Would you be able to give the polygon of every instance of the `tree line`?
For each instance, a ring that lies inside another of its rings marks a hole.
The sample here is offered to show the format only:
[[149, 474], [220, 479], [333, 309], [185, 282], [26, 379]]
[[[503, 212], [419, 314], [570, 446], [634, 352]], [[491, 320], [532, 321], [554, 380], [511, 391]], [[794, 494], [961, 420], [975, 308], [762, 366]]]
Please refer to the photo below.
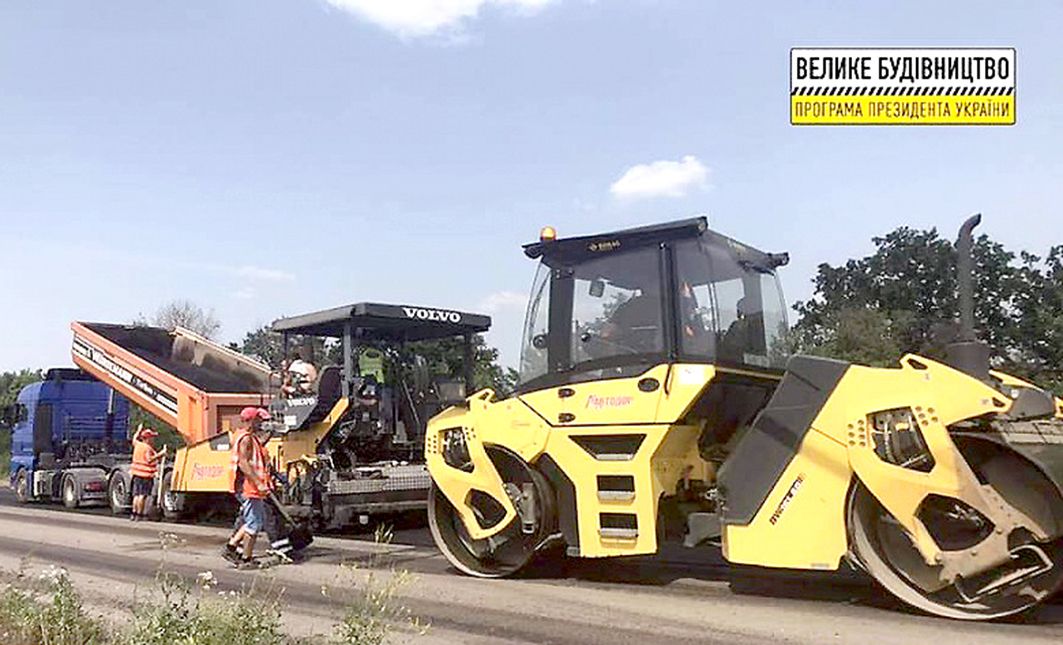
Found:
[[[943, 358], [945, 345], [956, 336], [958, 312], [955, 245], [935, 229], [924, 230], [902, 227], [872, 240], [876, 249], [867, 256], [851, 259], [837, 266], [821, 263], [813, 279], [814, 291], [809, 299], [795, 303], [796, 320], [790, 332], [790, 350], [876, 366], [893, 366], [904, 353], [917, 353], [933, 358]], [[975, 317], [980, 338], [992, 345], [994, 366], [1063, 394], [1063, 244], [1054, 246], [1042, 257], [1023, 250], [1011, 250], [984, 234], [976, 238], [973, 250], [974, 264]], [[214, 312], [182, 299], [161, 306], [152, 316], [140, 315], [133, 323], [171, 328], [181, 326], [213, 339], [222, 327]], [[498, 349], [489, 346], [479, 334], [475, 339], [474, 387], [492, 387], [501, 393], [510, 393], [517, 384], [517, 372], [498, 363]], [[265, 326], [249, 332], [231, 347], [278, 369], [284, 357], [281, 337]], [[426, 361], [432, 373], [460, 376], [462, 353], [461, 340], [452, 339], [419, 344], [414, 348]], [[0, 371], [0, 406], [12, 403], [23, 385], [41, 378], [40, 370]], [[335, 346], [320, 344], [314, 348], [320, 360], [341, 362]]]
[[[794, 351], [832, 357], [875, 366], [895, 365], [900, 356], [909, 352], [941, 359], [945, 346], [958, 334], [957, 256], [954, 244], [935, 229], [923, 230], [902, 227], [873, 240], [875, 251], [865, 257], [851, 259], [838, 266], [821, 263], [814, 278], [814, 293], [810, 299], [794, 304], [798, 316], [791, 333]], [[984, 234], [976, 238], [973, 249], [975, 317], [979, 337], [993, 348], [992, 365], [1063, 394], [1063, 245], [1052, 246], [1043, 258], [1026, 251], [1011, 251]]]
[[[473, 335], [474, 381], [468, 392], [488, 386], [503, 395], [511, 393], [516, 386], [518, 377], [516, 370], [499, 364], [499, 350], [488, 345], [482, 335]], [[440, 340], [411, 342], [407, 345], [409, 353], [423, 358], [427, 369], [431, 374], [461, 378], [463, 365], [463, 341], [459, 338], [448, 338]], [[258, 359], [274, 369], [280, 369], [285, 358], [282, 335], [272, 331], [268, 325], [247, 333], [241, 341], [230, 343], [230, 348]], [[325, 342], [319, 338], [302, 338], [297, 336], [290, 339], [291, 350], [309, 345], [318, 364], [343, 364], [343, 359], [338, 342]]]

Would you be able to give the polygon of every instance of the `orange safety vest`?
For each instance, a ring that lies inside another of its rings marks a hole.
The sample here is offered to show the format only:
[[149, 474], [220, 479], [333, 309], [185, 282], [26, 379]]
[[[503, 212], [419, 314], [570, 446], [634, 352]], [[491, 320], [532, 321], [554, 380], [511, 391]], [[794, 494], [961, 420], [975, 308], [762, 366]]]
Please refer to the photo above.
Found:
[[130, 471], [133, 476], [145, 478], [154, 478], [157, 473], [157, 466], [154, 460], [156, 453], [154, 449], [148, 442], [141, 440], [135, 440], [133, 448], [132, 462]]
[[[261, 491], [244, 476], [241, 476], [239, 465], [239, 456], [240, 446], [243, 441], [248, 440], [252, 442], [251, 458], [250, 462], [257, 479], [265, 484], [268, 490], [272, 490], [272, 480], [270, 476], [268, 465], [268, 456], [264, 448], [249, 428], [241, 428], [237, 433], [230, 450], [230, 463], [229, 488], [232, 493], [240, 492], [245, 498], [262, 499], [268, 497], [268, 492]], [[243, 481], [239, 491], [237, 491], [237, 479]]]

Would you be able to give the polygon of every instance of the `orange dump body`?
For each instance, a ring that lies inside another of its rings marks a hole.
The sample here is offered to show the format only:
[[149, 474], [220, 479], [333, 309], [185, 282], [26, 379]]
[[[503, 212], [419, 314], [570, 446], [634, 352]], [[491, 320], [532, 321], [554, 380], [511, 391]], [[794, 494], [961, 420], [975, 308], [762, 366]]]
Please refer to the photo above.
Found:
[[268, 406], [270, 369], [264, 364], [206, 339], [190, 331], [179, 328], [172, 332], [161, 328], [97, 323], [75, 322], [70, 325], [73, 332], [72, 357], [77, 365], [131, 400], [174, 427], [189, 445], [196, 444], [237, 426], [240, 409], [246, 406]]

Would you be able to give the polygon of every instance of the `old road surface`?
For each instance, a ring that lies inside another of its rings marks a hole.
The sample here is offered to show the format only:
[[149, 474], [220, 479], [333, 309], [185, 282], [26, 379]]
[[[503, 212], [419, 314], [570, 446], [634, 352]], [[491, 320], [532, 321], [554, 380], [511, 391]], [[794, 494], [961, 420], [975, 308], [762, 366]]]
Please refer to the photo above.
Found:
[[660, 643], [873, 643], [877, 645], [923, 643], [1063, 643], [1063, 605], [1058, 598], [1032, 615], [1007, 623], [975, 624], [931, 618], [905, 610], [857, 574], [792, 574], [726, 566], [713, 549], [668, 552], [660, 556], [619, 561], [569, 560], [533, 577], [504, 580], [478, 580], [457, 575], [434, 549], [426, 529], [399, 531], [390, 544], [375, 544], [372, 538], [318, 538], [303, 563], [254, 572], [233, 570], [217, 555], [227, 533], [224, 527], [142, 522], [137, 524], [101, 513], [73, 513], [40, 506], [16, 506], [6, 490], [0, 505], [0, 567], [9, 573], [23, 567], [30, 571], [52, 564], [66, 568], [92, 611], [114, 617], [129, 609], [134, 591], [150, 588], [159, 568], [193, 578], [203, 571], [213, 571], [221, 589], [282, 589], [288, 625], [295, 632], [327, 632], [342, 610], [334, 604], [337, 592], [373, 574], [377, 581], [389, 577], [391, 569], [410, 572], [412, 578], [400, 589], [401, 599], [412, 614], [430, 626], [426, 634], [409, 639], [414, 643], [606, 643], [610, 645]]

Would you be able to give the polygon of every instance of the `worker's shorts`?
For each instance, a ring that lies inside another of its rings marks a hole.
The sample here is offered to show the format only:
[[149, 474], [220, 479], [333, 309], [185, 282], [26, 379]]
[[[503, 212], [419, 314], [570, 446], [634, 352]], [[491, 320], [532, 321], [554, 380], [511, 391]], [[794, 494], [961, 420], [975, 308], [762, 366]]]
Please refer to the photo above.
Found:
[[133, 497], [140, 496], [150, 496], [152, 491], [154, 479], [150, 478], [137, 476], [132, 476], [132, 482], [131, 489]]
[[265, 522], [265, 500], [256, 498], [247, 498], [240, 496], [240, 515], [244, 526], [245, 532], [254, 535], [258, 533], [263, 529]]

